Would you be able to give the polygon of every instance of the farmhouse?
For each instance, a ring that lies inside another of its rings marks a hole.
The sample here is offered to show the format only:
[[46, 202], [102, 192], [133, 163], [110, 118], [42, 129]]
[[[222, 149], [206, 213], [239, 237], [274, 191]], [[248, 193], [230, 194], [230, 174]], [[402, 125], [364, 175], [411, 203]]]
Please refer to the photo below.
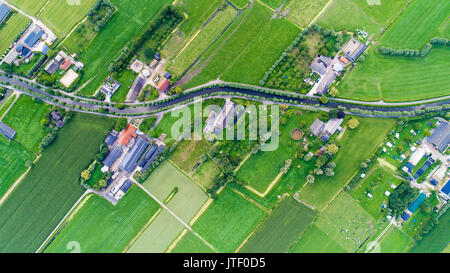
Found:
[[431, 136], [428, 137], [427, 141], [432, 144], [435, 148], [441, 152], [444, 152], [447, 148], [450, 143], [450, 126], [449, 122], [441, 122], [439, 126], [435, 129]]
[[358, 58], [365, 50], [368, 46], [364, 44], [359, 41], [353, 37], [343, 46], [344, 55], [345, 53], [345, 58], [351, 62], [355, 62]]
[[100, 91], [106, 95], [107, 96], [111, 96], [120, 88], [121, 84], [116, 80], [111, 77], [108, 77], [105, 81], [104, 85], [101, 86]]
[[127, 96], [127, 101], [130, 102], [136, 101], [136, 100], [143, 88], [146, 82], [145, 78], [138, 76], [134, 82]]
[[168, 91], [166, 90], [168, 89], [170, 85], [170, 81], [166, 78], [163, 78], [158, 84], [157, 89], [162, 92]]
[[137, 137], [136, 132], [137, 128], [134, 126], [130, 124], [128, 124], [126, 129], [124, 130], [120, 136], [118, 141], [120, 145], [127, 146], [131, 138], [135, 138]]
[[33, 51], [38, 51], [45, 52], [44, 55], [48, 50], [48, 46], [46, 46], [44, 42], [39, 43], [40, 38], [45, 34], [43, 30], [39, 27], [33, 23], [29, 26], [25, 32], [16, 44], [13, 49], [10, 50], [4, 59], [4, 63], [11, 64], [19, 55], [25, 58], [30, 58]]
[[133, 72], [138, 73], [140, 73], [144, 66], [144, 64], [140, 61], [136, 59], [130, 66], [130, 68]]
[[332, 61], [330, 57], [319, 55], [313, 61], [310, 66], [313, 71], [322, 76], [322, 75], [326, 74], [328, 66], [330, 65]]
[[52, 75], [56, 73], [59, 68], [59, 63], [55, 60], [53, 60], [49, 62], [45, 68], [45, 71], [50, 74]]
[[6, 19], [10, 12], [11, 11], [9, 7], [4, 4], [0, 4], [0, 25], [2, 24], [5, 19]]
[[121, 170], [130, 173], [134, 172], [133, 171], [137, 166], [138, 161], [142, 155], [149, 144], [146, 140], [140, 137], [136, 137], [136, 141], [132, 147], [125, 156], [119, 167]]
[[67, 71], [70, 67], [72, 65], [72, 61], [70, 59], [66, 58], [61, 64], [60, 67], [62, 70]]
[[118, 132], [114, 130], [112, 130], [108, 135], [105, 140], [105, 143], [109, 145], [113, 145], [116, 140], [117, 140]]
[[11, 140], [15, 137], [16, 133], [15, 130], [10, 127], [4, 123], [2, 122], [0, 122], [0, 133], [10, 140]]
[[325, 128], [325, 123], [323, 123], [320, 119], [316, 119], [309, 128], [314, 136], [318, 137], [323, 130], [324, 126]]
[[113, 146], [115, 147], [111, 150], [103, 161], [104, 165], [109, 168], [110, 167], [114, 164], [117, 159], [121, 156], [123, 152], [122, 149], [117, 146]]
[[218, 114], [212, 110], [206, 121], [206, 125], [204, 129], [204, 134], [209, 135], [208, 138], [211, 142], [214, 141], [216, 135], [220, 134], [224, 128], [233, 126], [237, 121], [245, 112], [245, 108], [238, 109], [237, 105], [231, 101], [227, 101], [221, 110]]
[[326, 124], [321, 121], [322, 120], [316, 119], [313, 123], [309, 128], [310, 129], [312, 134], [317, 137], [322, 134], [321, 138], [324, 142], [328, 141], [331, 136], [338, 131], [342, 132], [342, 129], [340, 125], [342, 124], [343, 120], [342, 118], [331, 118]]

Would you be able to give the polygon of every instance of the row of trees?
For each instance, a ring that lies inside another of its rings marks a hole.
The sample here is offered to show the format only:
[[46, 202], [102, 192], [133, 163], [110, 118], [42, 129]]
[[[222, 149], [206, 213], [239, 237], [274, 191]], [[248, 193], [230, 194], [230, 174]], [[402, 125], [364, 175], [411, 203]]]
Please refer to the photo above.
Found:
[[110, 19], [114, 13], [115, 9], [114, 5], [107, 0], [97, 0], [96, 4], [91, 8], [87, 14], [88, 19], [90, 23], [94, 24], [94, 32], [98, 32], [102, 29], [103, 29], [106, 24]]
[[433, 46], [450, 46], [450, 40], [448, 39], [436, 37], [430, 40], [430, 43], [426, 44], [421, 50], [417, 49], [393, 49], [395, 48], [381, 46], [378, 51], [383, 55], [397, 56], [414, 57], [423, 57], [427, 56], [427, 55]]

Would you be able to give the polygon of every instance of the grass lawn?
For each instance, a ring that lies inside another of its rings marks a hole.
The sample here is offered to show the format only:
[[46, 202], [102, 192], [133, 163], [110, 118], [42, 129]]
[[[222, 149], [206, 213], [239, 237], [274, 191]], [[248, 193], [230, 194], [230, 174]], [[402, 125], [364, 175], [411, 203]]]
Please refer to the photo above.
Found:
[[380, 229], [383, 224], [379, 223], [356, 202], [351, 196], [344, 192], [336, 198], [324, 212], [320, 215], [315, 224], [328, 236], [349, 252], [353, 252], [357, 250], [362, 243]]
[[448, 80], [447, 81], [449, 72], [446, 60], [450, 58], [450, 48], [434, 47], [426, 57], [403, 57], [383, 56], [373, 50], [370, 51], [364, 63], [359, 64], [344, 80], [338, 88], [342, 97], [370, 101], [374, 101], [382, 99], [386, 101], [410, 101], [435, 97], [445, 95], [450, 92], [450, 84]]
[[439, 224], [434, 227], [431, 232], [425, 235], [422, 240], [418, 241], [415, 246], [411, 248], [410, 252], [421, 253], [438, 253], [443, 251], [447, 247], [450, 240], [450, 229], [448, 228], [450, 225], [450, 213], [447, 211], [444, 215], [439, 218]]
[[78, 242], [81, 248], [81, 252], [90, 253], [96, 252], [105, 253], [110, 253], [121, 252], [157, 210], [159, 207], [156, 201], [151, 198], [134, 184], [115, 207], [105, 199], [96, 195], [84, 198], [89, 198], [70, 221], [66, 222], [64, 227], [45, 251], [47, 252], [70, 252], [71, 249], [67, 247], [69, 242], [74, 241]]
[[110, 0], [119, 9], [106, 25], [96, 36], [80, 57], [80, 60], [85, 64], [84, 73], [80, 79], [81, 83], [86, 83], [89, 79], [93, 79], [87, 86], [80, 91], [82, 95], [92, 95], [99, 87], [103, 81], [109, 74], [107, 67], [116, 58], [123, 47], [131, 40], [138, 35], [143, 32], [148, 23], [163, 7], [172, 1], [166, 0]]
[[0, 252], [35, 252], [71, 207], [77, 201], [84, 191], [78, 181], [79, 175], [87, 166], [97, 152], [107, 133], [112, 127], [114, 123], [113, 119], [83, 114], [77, 114], [60, 132], [54, 143], [44, 151], [41, 157], [28, 174], [0, 208]]
[[93, 7], [97, 0], [83, 0], [81, 5], [69, 5], [68, 1], [51, 1], [47, 4], [45, 8], [39, 15], [45, 25], [55, 32], [58, 37], [64, 37], [74, 26], [76, 24], [85, 17], [88, 11]]
[[394, 227], [391, 227], [387, 234], [385, 234], [381, 242], [380, 248], [382, 253], [402, 253], [407, 252], [408, 249], [414, 244], [414, 240], [406, 234], [401, 230], [393, 226]]
[[33, 98], [29, 96], [24, 95], [19, 97], [19, 98], [3, 120], [3, 121], [17, 132], [15, 140], [20, 143], [31, 152], [38, 153], [39, 149], [39, 145], [42, 139], [47, 134], [44, 128], [40, 123], [42, 118], [48, 113], [49, 107], [47, 104], [39, 101], [33, 101]]
[[219, 6], [223, 4], [224, 0], [184, 0], [180, 1], [177, 1], [173, 4], [186, 13], [187, 17], [182, 23], [172, 36], [171, 36], [163, 47], [161, 51], [163, 55], [169, 58], [173, 58], [180, 53], [184, 46], [188, 43], [195, 33], [199, 31], [211, 16], [215, 13]]
[[[323, 27], [337, 31], [347, 31], [354, 32], [358, 29], [365, 27], [367, 32], [377, 34], [379, 34], [381, 30], [384, 25], [381, 24], [362, 10], [359, 6], [354, 4], [352, 0], [330, 0], [333, 1], [321, 15], [317, 18], [315, 22]], [[392, 1], [388, 2], [391, 3]], [[400, 11], [401, 9], [397, 10]]]
[[271, 19], [272, 12], [264, 6], [258, 2], [254, 2], [250, 8], [245, 9], [241, 15], [225, 33], [206, 53], [197, 64], [186, 75], [186, 79], [194, 78], [185, 87], [190, 87], [214, 80], [218, 78], [227, 81], [239, 82], [255, 84], [259, 81], [278, 58], [280, 53], [287, 47], [298, 34], [301, 30], [295, 25], [286, 19]]
[[429, 42], [431, 38], [440, 36], [439, 28], [449, 16], [450, 5], [450, 1], [434, 0], [417, 0], [412, 2], [408, 8], [394, 24], [389, 29], [382, 37], [380, 41], [381, 45], [389, 47], [398, 48], [421, 49]]
[[184, 140], [178, 144], [177, 149], [171, 154], [170, 159], [180, 168], [187, 173], [191, 173], [195, 165], [200, 161], [200, 157], [202, 154], [206, 154], [211, 146], [211, 142], [205, 139], [200, 140]]
[[0, 199], [11, 186], [27, 169], [26, 162], [31, 160], [32, 161], [34, 157], [31, 153], [27, 151], [19, 144], [13, 141], [8, 141], [2, 134], [0, 137]]
[[[353, 188], [351, 193], [352, 197], [359, 201], [359, 204], [370, 214], [376, 219], [378, 220], [385, 216], [385, 213], [381, 211], [382, 207], [380, 206], [384, 203], [387, 207], [388, 201], [388, 197], [384, 193], [387, 191], [391, 192], [394, 190], [390, 187], [392, 183], [397, 186], [401, 183], [401, 180], [395, 177], [386, 168], [379, 167], [374, 170], [370, 175], [366, 177], [358, 187]], [[371, 193], [373, 197], [372, 199], [367, 196], [367, 192]]]
[[16, 98], [18, 96], [16, 95], [10, 95], [9, 97], [4, 100], [0, 106], [0, 119], [6, 112], [12, 104]]
[[306, 27], [325, 6], [330, 0], [292, 0], [285, 6], [284, 10], [289, 9], [288, 17], [295, 21], [303, 27]]
[[311, 209], [292, 198], [289, 197], [282, 200], [280, 204], [274, 209], [262, 225], [261, 225], [240, 250], [240, 252], [257, 253], [266, 252], [275, 253], [286, 252], [298, 239], [301, 235], [312, 223], [317, 213]]
[[200, 165], [196, 170], [194, 174], [193, 173], [193, 178], [206, 188], [210, 186], [213, 182], [215, 177], [220, 174], [221, 171], [219, 166], [211, 160], [208, 160]]
[[117, 91], [115, 92], [111, 98], [112, 103], [113, 102], [125, 102], [127, 95], [138, 75], [134, 72], [128, 69], [126, 69], [120, 72], [120, 76], [116, 79], [121, 85]]
[[336, 142], [340, 146], [340, 150], [337, 155], [333, 160], [336, 164], [335, 172], [335, 176], [331, 177], [327, 177], [323, 176], [317, 177], [314, 183], [305, 186], [300, 192], [300, 198], [307, 203], [312, 205], [320, 210], [324, 209], [327, 204], [347, 182], [359, 168], [361, 162], [369, 157], [372, 152], [379, 146], [388, 132], [395, 124], [395, 120], [391, 119], [378, 119], [357, 117], [360, 123], [359, 127], [354, 130], [347, 129], [341, 139]]
[[230, 0], [230, 1], [233, 5], [239, 9], [243, 9], [244, 8], [249, 4], [249, 0]]
[[66, 37], [64, 41], [60, 46], [67, 49], [69, 52], [77, 54], [79, 56], [90, 43], [94, 38], [97, 33], [94, 31], [92, 23], [87, 20], [80, 24], [79, 24], [73, 32], [71, 32], [70, 36]]
[[401, 11], [405, 7], [409, 0], [384, 1], [381, 1], [381, 5], [370, 5], [368, 0], [350, 0], [350, 4], [351, 3], [356, 6], [363, 12], [378, 22], [383, 26], [387, 26]]
[[7, 20], [2, 23], [0, 30], [0, 37], [3, 37], [0, 40], [0, 55], [7, 52], [6, 51], [10, 46], [13, 42], [16, 37], [24, 31], [26, 27], [31, 21], [27, 18], [19, 13], [14, 13], [16, 14], [11, 15]]
[[175, 75], [181, 75], [208, 47], [223, 31], [232, 21], [237, 15], [237, 11], [233, 8], [231, 6], [227, 5], [225, 9], [219, 12], [209, 21], [207, 25], [202, 28], [198, 34], [190, 43], [190, 44], [177, 54], [173, 61], [173, 63], [168, 69]]
[[191, 232], [187, 232], [184, 236], [180, 242], [175, 246], [171, 252], [174, 253], [214, 253], [214, 250], [204, 243], [204, 242]]
[[[233, 191], [227, 186], [219, 195], [219, 196], [201, 216], [193, 226], [193, 229], [220, 252], [234, 252], [245, 239], [254, 229], [259, 222], [264, 217], [265, 212]], [[193, 248], [188, 252], [193, 252], [197, 250]], [[184, 237], [180, 243], [183, 244]]]
[[309, 227], [306, 231], [301, 237], [299, 241], [289, 250], [289, 252], [296, 253], [345, 253], [346, 251], [337, 243], [333, 240], [324, 232], [314, 224]]
[[[285, 160], [294, 158], [295, 151], [292, 145], [293, 141], [291, 138], [291, 131], [295, 128], [297, 128], [300, 121], [304, 120], [306, 125], [305, 128], [309, 127], [312, 123], [320, 114], [316, 113], [303, 111], [302, 115], [293, 114], [292, 117], [288, 118], [285, 125], [280, 125], [280, 134], [279, 147], [273, 151], [261, 151], [256, 154], [250, 156], [250, 157], [241, 167], [236, 174], [236, 178], [240, 181], [247, 183], [253, 188], [262, 193], [265, 191], [268, 186], [280, 172], [280, 168], [284, 166]], [[258, 166], [258, 171], [255, 171], [255, 166]], [[295, 168], [294, 163], [291, 168]]]
[[429, 219], [430, 215], [424, 212], [420, 209], [419, 209], [412, 215], [404, 225], [402, 229], [407, 234], [411, 237], [414, 238], [414, 236], [418, 233], [425, 222]]
[[35, 16], [48, 1], [49, 0], [9, 0], [8, 2], [13, 5], [30, 15]]

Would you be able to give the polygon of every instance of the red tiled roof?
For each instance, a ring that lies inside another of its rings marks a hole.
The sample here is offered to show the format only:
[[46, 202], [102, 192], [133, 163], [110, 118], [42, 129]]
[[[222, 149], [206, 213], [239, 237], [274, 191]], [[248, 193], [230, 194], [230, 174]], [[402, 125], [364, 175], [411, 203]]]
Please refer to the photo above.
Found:
[[170, 81], [168, 79], [164, 78], [159, 82], [159, 83], [157, 87], [158, 89], [158, 90], [162, 91], [166, 91], [170, 84]]
[[134, 137], [136, 137], [135, 131], [136, 133], [137, 128], [130, 124], [128, 124], [126, 129], [125, 130], [121, 135], [119, 138], [118, 142], [123, 145], [125, 146], [128, 145], [129, 142], [132, 137], [136, 138]]
[[349, 61], [346, 57], [342, 56], [340, 59], [343, 63], [347, 64]]
[[65, 59], [64, 61], [60, 66], [61, 69], [63, 70], [67, 70], [72, 64], [72, 63], [69, 59]]

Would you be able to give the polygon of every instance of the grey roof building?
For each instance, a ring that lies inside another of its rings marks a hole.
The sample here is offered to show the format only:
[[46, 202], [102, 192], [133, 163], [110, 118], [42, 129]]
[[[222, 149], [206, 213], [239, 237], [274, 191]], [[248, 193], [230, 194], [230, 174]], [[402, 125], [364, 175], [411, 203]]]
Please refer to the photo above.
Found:
[[132, 185], [133, 184], [131, 180], [126, 180], [120, 188], [120, 190], [124, 193], [126, 193]]
[[428, 137], [428, 142], [429, 142], [435, 146], [435, 148], [441, 152], [444, 152], [450, 143], [450, 126], [449, 122], [441, 122], [439, 126], [435, 129], [432, 135]]
[[11, 140], [15, 137], [16, 133], [16, 131], [4, 123], [2, 122], [0, 122], [0, 133], [3, 135], [7, 138]]
[[136, 101], [136, 100], [140, 93], [143, 88], [146, 81], [143, 77], [139, 76], [138, 76], [136, 80], [134, 82], [132, 86], [129, 94], [127, 100], [131, 102]]
[[345, 57], [352, 62], [355, 62], [358, 57], [364, 52], [367, 47], [368, 46], [364, 44], [359, 41], [353, 37], [352, 37], [350, 41], [348, 42], [350, 50], [346, 52], [345, 53]]
[[9, 7], [4, 4], [0, 4], [0, 24], [2, 24], [2, 23], [7, 17], [10, 12], [11, 11]]
[[145, 172], [150, 166], [161, 152], [163, 151], [165, 147], [164, 146], [160, 146], [157, 151], [153, 153], [153, 154], [147, 162], [142, 169], [143, 172]]
[[56, 73], [59, 68], [59, 63], [57, 61], [53, 60], [45, 67], [45, 71], [50, 74], [52, 75]]
[[105, 140], [105, 142], [109, 145], [113, 145], [117, 138], [118, 134], [119, 133], [114, 130], [112, 130], [108, 135]]
[[316, 137], [320, 135], [320, 134], [323, 130], [325, 127], [325, 123], [318, 119], [317, 118], [309, 128], [311, 131]]
[[122, 171], [128, 172], [130, 173], [137, 167], [137, 163], [140, 158], [149, 144], [147, 141], [142, 138], [138, 137], [132, 148], [131, 148], [125, 156], [119, 167]]
[[123, 151], [119, 147], [115, 146], [109, 153], [103, 161], [103, 162], [105, 165], [105, 166], [109, 167], [114, 164], [115, 161], [122, 155]]
[[41, 28], [34, 24], [32, 24], [29, 29], [29, 31], [23, 42], [24, 44], [30, 48], [32, 48], [39, 40], [44, 33], [44, 32]]

